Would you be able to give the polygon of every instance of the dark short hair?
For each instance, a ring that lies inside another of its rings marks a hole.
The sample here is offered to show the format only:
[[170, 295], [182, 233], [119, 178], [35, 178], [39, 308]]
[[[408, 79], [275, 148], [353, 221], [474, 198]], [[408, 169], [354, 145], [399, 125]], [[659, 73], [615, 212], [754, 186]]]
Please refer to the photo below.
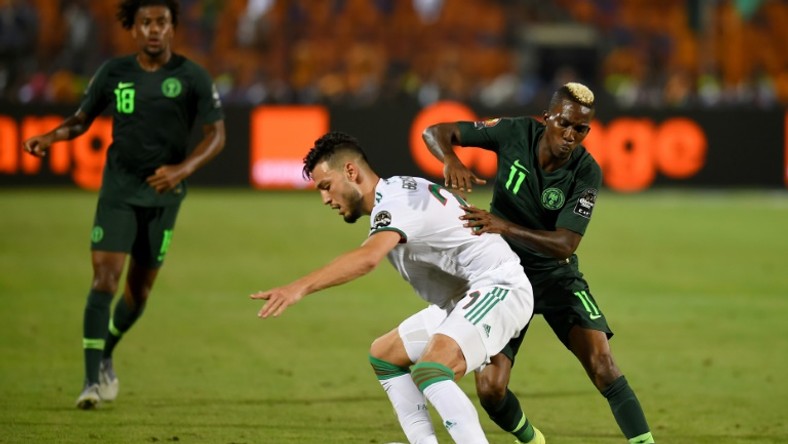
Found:
[[557, 90], [556, 90], [551, 99], [549, 105], [549, 109], [551, 110], [562, 101], [567, 100], [591, 108], [593, 111], [595, 102], [593, 92], [586, 86], [582, 84], [574, 82], [570, 82], [565, 84]]
[[343, 132], [334, 131], [326, 134], [315, 141], [314, 145], [303, 159], [303, 177], [307, 179], [312, 179], [312, 172], [319, 162], [329, 161], [339, 153], [351, 153], [357, 155], [368, 165], [369, 163], [366, 155], [359, 143], [357, 139]]
[[176, 27], [178, 23], [179, 9], [179, 4], [177, 0], [122, 0], [118, 6], [116, 16], [125, 30], [133, 27], [136, 14], [140, 8], [150, 6], [165, 6], [170, 10], [171, 18], [173, 26]]

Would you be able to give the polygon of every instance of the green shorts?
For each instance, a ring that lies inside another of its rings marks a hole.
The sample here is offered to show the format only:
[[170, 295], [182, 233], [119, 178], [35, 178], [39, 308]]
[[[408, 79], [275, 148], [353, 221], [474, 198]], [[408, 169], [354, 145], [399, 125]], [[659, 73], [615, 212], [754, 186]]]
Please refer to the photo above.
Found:
[[[574, 276], [551, 280], [547, 280], [533, 284], [535, 303], [534, 314], [541, 314], [564, 345], [569, 349], [569, 331], [576, 325], [583, 328], [605, 332], [609, 340], [614, 335], [607, 323], [606, 318], [599, 308], [590, 291], [587, 282], [581, 277]], [[502, 351], [513, 363], [528, 329], [529, 323], [521, 332], [517, 338], [512, 339]]]
[[161, 266], [170, 244], [175, 223], [180, 205], [175, 205], [160, 207], [142, 207], [104, 199], [99, 199], [97, 206], [91, 237], [91, 251], [129, 252], [136, 262], [143, 266], [151, 268], [157, 268]]

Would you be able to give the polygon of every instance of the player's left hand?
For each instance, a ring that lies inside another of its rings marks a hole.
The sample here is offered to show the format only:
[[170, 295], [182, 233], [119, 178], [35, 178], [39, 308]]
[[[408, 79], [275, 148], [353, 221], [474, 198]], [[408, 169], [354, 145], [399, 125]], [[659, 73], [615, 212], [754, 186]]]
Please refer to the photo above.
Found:
[[156, 169], [153, 175], [146, 178], [146, 182], [159, 193], [164, 193], [174, 189], [187, 176], [178, 165], [165, 165]]
[[303, 294], [286, 286], [255, 293], [249, 296], [252, 299], [258, 299], [267, 300], [266, 304], [258, 311], [258, 317], [263, 318], [268, 318], [269, 316], [278, 317], [287, 307], [296, 303], [303, 298]]
[[463, 226], [473, 229], [473, 234], [478, 235], [485, 233], [496, 233], [503, 234], [507, 226], [505, 221], [483, 209], [478, 208], [474, 206], [462, 206], [462, 209], [467, 212], [459, 218], [466, 222]]

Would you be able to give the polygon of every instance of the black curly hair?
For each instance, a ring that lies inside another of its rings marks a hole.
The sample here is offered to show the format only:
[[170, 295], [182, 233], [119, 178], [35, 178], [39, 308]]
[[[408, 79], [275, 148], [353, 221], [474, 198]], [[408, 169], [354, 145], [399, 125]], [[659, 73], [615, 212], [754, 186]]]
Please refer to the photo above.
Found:
[[116, 16], [125, 30], [133, 27], [136, 14], [140, 8], [150, 6], [165, 6], [170, 10], [171, 18], [173, 27], [177, 27], [179, 14], [179, 4], [177, 0], [122, 0], [118, 6], [118, 10]]
[[307, 179], [312, 179], [312, 172], [318, 163], [325, 161], [330, 161], [337, 153], [352, 153], [358, 156], [369, 166], [368, 160], [357, 139], [343, 132], [334, 131], [326, 134], [315, 141], [314, 145], [303, 159], [303, 177]]

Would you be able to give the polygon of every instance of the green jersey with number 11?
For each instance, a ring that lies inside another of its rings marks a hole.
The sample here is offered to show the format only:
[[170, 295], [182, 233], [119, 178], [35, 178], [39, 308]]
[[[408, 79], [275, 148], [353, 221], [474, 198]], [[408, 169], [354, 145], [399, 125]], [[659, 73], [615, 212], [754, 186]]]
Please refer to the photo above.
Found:
[[[552, 172], [542, 171], [538, 161], [538, 143], [545, 129], [544, 125], [530, 117], [513, 118], [499, 118], [476, 122], [459, 122], [460, 138], [463, 146], [481, 147], [497, 153], [497, 174], [495, 180], [491, 213], [529, 229], [554, 231], [558, 228], [565, 228], [583, 235], [590, 220], [602, 179], [601, 168], [584, 147], [579, 146], [572, 152], [569, 162]], [[568, 263], [542, 254], [515, 240], [506, 238], [520, 258], [527, 274], [548, 271]]]

